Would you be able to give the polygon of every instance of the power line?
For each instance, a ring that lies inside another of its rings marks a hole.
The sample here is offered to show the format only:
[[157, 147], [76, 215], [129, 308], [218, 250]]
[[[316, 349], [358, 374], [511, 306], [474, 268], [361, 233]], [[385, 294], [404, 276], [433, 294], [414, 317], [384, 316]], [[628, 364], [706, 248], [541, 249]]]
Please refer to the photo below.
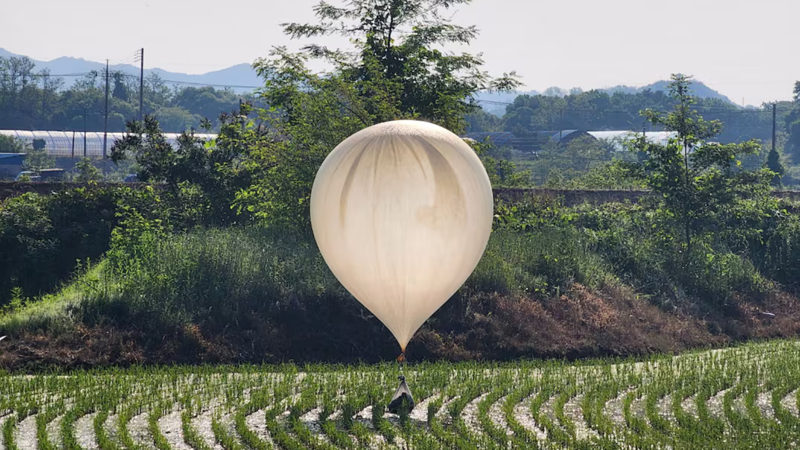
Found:
[[[738, 114], [740, 113], [755, 114], [762, 114], [769, 113], [772, 109], [737, 109], [732, 105], [731, 107], [717, 106], [697, 107], [691, 109], [701, 112], [712, 112]], [[593, 113], [616, 114], [638, 114], [638, 111], [624, 110], [594, 109], [566, 107], [568, 108], [547, 108], [554, 112], [578, 112]], [[516, 103], [506, 102], [502, 102], [477, 99], [476, 103], [484, 103], [500, 105], [513, 105]], [[651, 110], [658, 113], [667, 113], [672, 112], [669, 110]], [[783, 110], [787, 112], [793, 110], [793, 108]], [[527, 107], [523, 103], [520, 107]]]

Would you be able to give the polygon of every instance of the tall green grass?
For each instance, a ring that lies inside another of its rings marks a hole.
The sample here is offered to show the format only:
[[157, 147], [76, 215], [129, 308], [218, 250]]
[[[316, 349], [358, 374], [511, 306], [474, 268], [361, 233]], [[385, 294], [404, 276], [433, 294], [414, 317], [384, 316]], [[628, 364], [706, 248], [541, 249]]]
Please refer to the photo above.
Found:
[[[136, 252], [124, 252], [122, 258], [112, 249], [109, 258], [86, 272], [61, 291], [0, 318], [0, 329], [8, 332], [26, 327], [51, 328], [76, 319], [89, 323], [102, 323], [109, 320], [132, 321], [156, 328], [206, 321], [218, 323], [235, 323], [244, 316], [256, 314], [267, 318], [282, 309], [299, 303], [340, 302], [356, 306], [355, 302], [327, 268], [313, 240], [264, 228], [233, 229], [199, 229], [184, 233], [142, 240]], [[466, 291], [545, 296], [562, 292], [576, 282], [595, 287], [613, 280], [607, 264], [585, 244], [578, 234], [570, 230], [547, 229], [532, 233], [501, 231], [493, 233], [483, 258], [465, 285]]]

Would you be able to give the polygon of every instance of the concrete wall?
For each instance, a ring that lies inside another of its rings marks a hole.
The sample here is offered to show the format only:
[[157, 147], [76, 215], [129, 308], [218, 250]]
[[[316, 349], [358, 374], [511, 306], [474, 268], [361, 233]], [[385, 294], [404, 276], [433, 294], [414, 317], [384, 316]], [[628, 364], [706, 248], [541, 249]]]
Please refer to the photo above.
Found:
[[[628, 201], [633, 202], [652, 194], [647, 191], [617, 190], [564, 190], [539, 188], [519, 189], [498, 188], [494, 190], [495, 199], [510, 202], [518, 202], [523, 200], [527, 197], [539, 197], [558, 198], [562, 199], [564, 205], [570, 206], [587, 202], [597, 204]], [[80, 183], [64, 182], [18, 182], [0, 181], [0, 200], [27, 192], [36, 192], [42, 194], [47, 194], [54, 191], [65, 190], [79, 187], [96, 188], [121, 185], [118, 183], [103, 183], [88, 185]], [[800, 201], [800, 191], [775, 191], [774, 195], [779, 198], [785, 198], [796, 201]], [[143, 183], [126, 183], [125, 186], [134, 187], [142, 187], [147, 185]]]

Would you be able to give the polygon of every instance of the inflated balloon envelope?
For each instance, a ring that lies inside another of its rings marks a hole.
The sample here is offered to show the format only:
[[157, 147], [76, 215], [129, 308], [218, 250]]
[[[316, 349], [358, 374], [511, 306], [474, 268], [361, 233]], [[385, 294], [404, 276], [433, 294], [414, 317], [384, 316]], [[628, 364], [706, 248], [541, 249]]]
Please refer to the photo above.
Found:
[[404, 352], [409, 341], [418, 328], [455, 293], [472, 272], [482, 256], [489, 238], [493, 217], [493, 198], [490, 182], [482, 163], [473, 150], [458, 136], [439, 126], [419, 121], [394, 121], [373, 126], [356, 133], [336, 147], [323, 163], [315, 179], [310, 203], [312, 228], [319, 248], [330, 269], [348, 291], [389, 328]]

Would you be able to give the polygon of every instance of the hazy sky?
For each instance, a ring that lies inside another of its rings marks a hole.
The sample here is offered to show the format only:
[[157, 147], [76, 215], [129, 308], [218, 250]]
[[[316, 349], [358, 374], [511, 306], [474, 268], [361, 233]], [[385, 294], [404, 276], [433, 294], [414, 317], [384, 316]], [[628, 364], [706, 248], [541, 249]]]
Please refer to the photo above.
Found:
[[[525, 89], [543, 90], [550, 86], [591, 88], [606, 87], [619, 84], [644, 85], [678, 72], [690, 74], [739, 103], [753, 104], [791, 97], [794, 81], [800, 79], [800, 6], [799, 0], [673, 0], [657, 2], [649, 0], [474, 0], [473, 4], [458, 8], [453, 18], [460, 24], [476, 24], [482, 33], [468, 51], [484, 54], [487, 70], [494, 74], [515, 70], [524, 77]], [[188, 73], [202, 73], [267, 56], [272, 45], [298, 46], [284, 36], [277, 24], [290, 21], [313, 21], [312, 7], [318, 0], [43, 0], [0, 0], [4, 17], [0, 29], [0, 48], [44, 61], [68, 55], [97, 61], [128, 62], [137, 48], [145, 47], [147, 66]]]

